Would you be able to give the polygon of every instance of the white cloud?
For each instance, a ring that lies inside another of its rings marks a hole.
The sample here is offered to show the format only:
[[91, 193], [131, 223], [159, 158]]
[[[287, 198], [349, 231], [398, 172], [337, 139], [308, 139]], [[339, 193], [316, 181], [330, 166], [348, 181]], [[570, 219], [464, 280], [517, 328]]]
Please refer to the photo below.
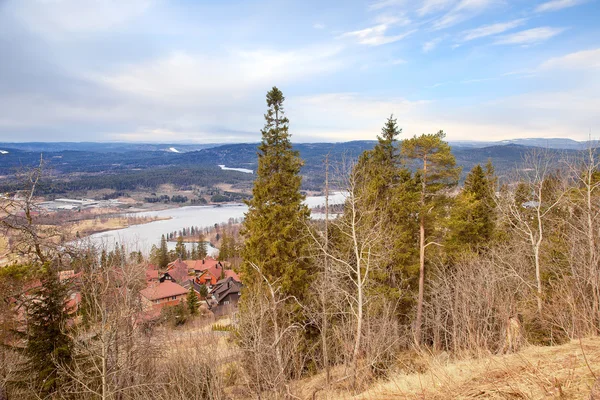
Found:
[[418, 15], [423, 16], [436, 12], [438, 12], [448, 8], [457, 1], [455, 0], [424, 0], [422, 5], [417, 11]]
[[379, 0], [371, 3], [368, 7], [369, 10], [378, 10], [394, 6], [401, 5], [405, 3], [405, 0]]
[[540, 69], [569, 69], [573, 70], [592, 69], [596, 69], [600, 68], [600, 48], [597, 49], [580, 51], [572, 53], [559, 57], [552, 58], [541, 64]]
[[216, 94], [222, 97], [233, 96], [243, 96], [251, 90], [273, 83], [281, 84], [288, 82], [308, 79], [314, 75], [333, 71], [342, 67], [344, 63], [339, 56], [342, 49], [340, 46], [306, 48], [293, 51], [279, 52], [268, 50], [236, 51], [222, 57], [204, 54], [195, 54], [187, 52], [175, 52], [165, 57], [148, 62], [126, 66], [118, 73], [107, 75], [96, 75], [91, 78], [106, 85], [117, 91], [128, 92], [137, 96], [159, 99], [173, 103], [186, 102], [199, 96], [205, 97]]
[[438, 38], [434, 39], [424, 43], [422, 47], [422, 51], [425, 53], [427, 53], [431, 51], [441, 42], [442, 38]]
[[483, 26], [473, 29], [467, 30], [462, 32], [462, 41], [468, 41], [501, 33], [515, 28], [522, 25], [526, 22], [526, 19], [518, 19], [510, 21], [499, 23], [492, 24]]
[[325, 28], [325, 25], [321, 23], [314, 23], [313, 26], [314, 29], [316, 29], [320, 30]]
[[344, 38], [355, 38], [359, 44], [373, 46], [377, 46], [395, 42], [403, 39], [416, 31], [417, 30], [412, 30], [396, 35], [386, 35], [386, 33], [391, 26], [400, 22], [401, 20], [394, 18], [388, 18], [385, 23], [381, 23], [372, 27], [356, 31], [343, 33], [340, 37]]
[[499, 45], [504, 44], [532, 45], [540, 43], [549, 39], [563, 32], [566, 28], [541, 27], [534, 28], [517, 32], [512, 34], [505, 35], [498, 37], [494, 43]]
[[440, 102], [424, 100], [411, 100], [400, 98], [382, 98], [365, 96], [354, 93], [331, 93], [312, 96], [289, 98], [288, 113], [294, 122], [294, 134], [313, 141], [325, 139], [344, 141], [359, 139], [374, 139], [389, 114], [393, 113], [403, 131], [402, 137], [409, 137], [416, 134], [435, 132], [441, 129], [447, 132], [450, 140], [479, 139], [484, 131], [488, 140], [500, 140], [518, 137], [568, 137], [576, 139], [586, 139], [589, 128], [600, 129], [600, 115], [596, 112], [600, 107], [600, 98], [594, 91], [541, 92], [501, 98], [472, 106], [454, 106], [448, 101]]
[[448, 28], [463, 22], [477, 15], [486, 9], [500, 2], [500, 0], [462, 0], [457, 4], [453, 8], [434, 23], [434, 29], [439, 30]]
[[548, 12], [555, 11], [583, 4], [587, 0], [552, 0], [538, 5], [535, 9], [536, 12]]
[[71, 34], [84, 33], [109, 30], [123, 24], [132, 19], [141, 15], [153, 4], [154, 0], [129, 0], [125, 1], [119, 0], [19, 0], [13, 11], [16, 17], [27, 25], [30, 29], [55, 38], [64, 38]]

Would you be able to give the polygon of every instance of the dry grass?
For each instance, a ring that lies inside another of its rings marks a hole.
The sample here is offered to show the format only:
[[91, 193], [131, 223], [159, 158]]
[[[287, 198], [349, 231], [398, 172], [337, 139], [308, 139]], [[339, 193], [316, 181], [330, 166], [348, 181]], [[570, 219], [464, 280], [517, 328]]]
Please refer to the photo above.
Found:
[[[427, 372], [411, 374], [396, 374], [386, 381], [373, 383], [366, 391], [354, 396], [350, 390], [341, 383], [334, 384], [329, 391], [319, 390], [313, 395], [317, 389], [324, 385], [324, 378], [320, 375], [303, 381], [297, 391], [301, 398], [330, 399], [358, 399], [373, 400], [396, 399], [423, 399], [432, 400], [455, 399], [588, 399], [591, 388], [595, 380], [594, 375], [600, 378], [600, 338], [591, 338], [581, 341], [574, 341], [561, 346], [549, 347], [541, 347], [531, 346], [516, 354], [455, 361], [448, 361], [446, 357], [425, 356], [425, 362], [428, 366]], [[343, 376], [343, 371], [336, 369], [333, 380]]]

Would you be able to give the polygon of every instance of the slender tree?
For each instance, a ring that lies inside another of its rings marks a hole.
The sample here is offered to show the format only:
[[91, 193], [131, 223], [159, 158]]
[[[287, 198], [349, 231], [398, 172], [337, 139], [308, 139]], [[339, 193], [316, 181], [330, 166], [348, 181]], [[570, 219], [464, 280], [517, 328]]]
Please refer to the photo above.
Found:
[[160, 269], [166, 269], [167, 266], [169, 262], [169, 254], [167, 244], [167, 242], [164, 235], [162, 235], [161, 240], [159, 251], [159, 255], [158, 259], [159, 265], [158, 265]]
[[435, 216], [438, 212], [443, 210], [442, 203], [445, 198], [444, 191], [457, 184], [460, 171], [456, 166], [456, 162], [448, 143], [444, 141], [445, 135], [442, 130], [435, 134], [425, 134], [405, 140], [402, 145], [402, 154], [408, 163], [412, 163], [417, 169], [416, 175], [421, 184], [419, 199], [419, 286], [416, 320], [415, 325], [415, 342], [420, 345], [425, 282], [425, 275], [426, 249], [430, 244], [439, 244], [429, 239], [434, 234], [436, 226], [436, 220]]
[[[270, 282], [277, 282], [281, 287], [281, 292], [285, 295], [293, 295], [299, 298], [304, 296], [310, 283], [308, 251], [308, 239], [304, 232], [310, 213], [308, 207], [303, 203], [304, 197], [300, 191], [301, 181], [300, 170], [302, 163], [297, 151], [292, 150], [288, 128], [289, 122], [283, 109], [284, 96], [278, 88], [274, 87], [266, 94], [268, 109], [265, 115], [266, 124], [262, 132], [262, 141], [258, 149], [258, 165], [257, 176], [254, 183], [252, 200], [247, 201], [249, 208], [245, 219], [242, 233], [246, 238], [242, 254], [244, 260], [242, 266], [243, 279], [246, 285], [260, 285], [263, 280], [261, 274]], [[250, 264], [261, 266], [260, 274]]]
[[34, 297], [27, 306], [28, 321], [27, 328], [27, 341], [25, 352], [28, 358], [27, 368], [31, 373], [35, 385], [42, 394], [49, 395], [59, 390], [61, 385], [61, 377], [59, 373], [59, 368], [69, 364], [72, 359], [72, 341], [66, 333], [69, 312], [68, 305], [68, 287], [59, 281], [58, 272], [53, 267], [48, 267], [44, 277], [41, 282], [41, 286], [35, 293]]
[[369, 210], [368, 215], [379, 220], [384, 219], [383, 224], [387, 240], [381, 242], [377, 251], [381, 256], [382, 264], [378, 270], [373, 272], [373, 279], [378, 283], [369, 289], [382, 295], [392, 303], [400, 305], [397, 310], [399, 315], [408, 315], [408, 310], [403, 306], [411, 297], [406, 286], [416, 275], [418, 257], [415, 215], [417, 211], [419, 189], [410, 171], [401, 160], [398, 138], [402, 131], [398, 128], [396, 119], [390, 116], [381, 130], [381, 135], [377, 137], [378, 142], [372, 150], [363, 152], [356, 166], [356, 179], [364, 182], [357, 182], [356, 189], [365, 192], [356, 194], [359, 199], [358, 209]]
[[206, 258], [207, 254], [207, 248], [204, 236], [200, 235], [198, 240], [197, 253], [197, 259], [200, 260]]
[[185, 244], [181, 235], [179, 235], [177, 239], [175, 250], [176, 253], [178, 258], [182, 259], [186, 259], [186, 253], [187, 253], [186, 249]]

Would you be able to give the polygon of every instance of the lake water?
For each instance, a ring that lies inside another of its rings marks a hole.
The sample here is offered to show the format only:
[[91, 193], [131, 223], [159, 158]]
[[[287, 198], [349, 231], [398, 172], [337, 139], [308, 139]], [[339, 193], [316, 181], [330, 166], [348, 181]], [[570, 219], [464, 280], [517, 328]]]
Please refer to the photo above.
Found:
[[[129, 251], [141, 251], [146, 254], [150, 251], [151, 247], [160, 243], [161, 235], [180, 230], [185, 227], [196, 226], [202, 228], [213, 226], [217, 224], [226, 223], [231, 219], [243, 219], [248, 207], [243, 204], [229, 204], [220, 206], [190, 206], [165, 210], [136, 213], [135, 216], [146, 216], [169, 217], [171, 219], [152, 222], [140, 225], [134, 225], [127, 228], [115, 230], [95, 234], [83, 240], [98, 245], [102, 245], [112, 248], [115, 243], [125, 244]], [[311, 208], [325, 205], [325, 196], [306, 197], [305, 203]], [[345, 201], [345, 193], [337, 192], [330, 195], [329, 201], [330, 205], [341, 204]], [[209, 254], [215, 254], [219, 251], [214, 248], [209, 248]], [[169, 241], [169, 247], [174, 249], [175, 243]]]

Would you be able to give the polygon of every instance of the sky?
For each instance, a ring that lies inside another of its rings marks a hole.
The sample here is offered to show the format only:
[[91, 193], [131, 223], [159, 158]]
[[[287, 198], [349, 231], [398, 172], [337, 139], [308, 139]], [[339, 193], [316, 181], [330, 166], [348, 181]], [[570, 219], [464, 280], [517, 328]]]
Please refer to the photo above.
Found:
[[449, 140], [497, 140], [531, 137], [563, 137], [577, 140], [600, 139], [600, 0], [377, 0], [363, 1], [305, 0], [299, 1], [249, 0], [0, 0], [0, 141], [119, 141], [185, 143], [258, 142], [264, 121], [266, 91], [275, 86], [282, 90], [293, 142], [375, 140], [387, 118], [393, 113], [405, 137], [444, 130]]

